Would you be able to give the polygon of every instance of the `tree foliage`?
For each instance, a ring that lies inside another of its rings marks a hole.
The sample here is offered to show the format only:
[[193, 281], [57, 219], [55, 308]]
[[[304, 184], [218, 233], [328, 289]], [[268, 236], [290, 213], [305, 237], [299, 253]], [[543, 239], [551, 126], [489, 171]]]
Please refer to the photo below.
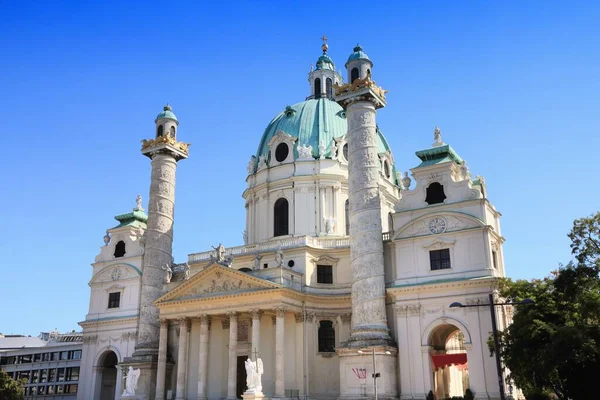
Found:
[[0, 399], [5, 400], [22, 400], [24, 397], [24, 381], [19, 382], [12, 379], [5, 371], [0, 369]]
[[546, 390], [553, 392], [560, 399], [579, 400], [597, 398], [595, 380], [600, 374], [600, 238], [600, 212], [593, 216], [576, 220], [569, 235], [574, 261], [543, 279], [530, 281], [505, 279], [500, 284], [500, 295], [511, 301], [519, 301], [525, 298], [532, 298], [536, 304], [528, 306], [515, 306], [513, 322], [500, 336], [500, 354], [510, 373], [510, 377], [525, 393]]

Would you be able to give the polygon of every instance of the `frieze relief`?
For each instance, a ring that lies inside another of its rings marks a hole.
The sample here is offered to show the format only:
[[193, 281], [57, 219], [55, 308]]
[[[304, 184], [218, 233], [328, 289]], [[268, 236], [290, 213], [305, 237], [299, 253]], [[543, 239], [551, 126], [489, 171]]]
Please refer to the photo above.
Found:
[[87, 345], [92, 344], [96, 344], [98, 339], [98, 335], [85, 335], [87, 336], [83, 336], [83, 343]]
[[130, 268], [122, 266], [118, 266], [116, 267], [108, 268], [102, 271], [93, 278], [92, 281], [94, 283], [113, 282], [138, 276], [137, 273], [133, 272]]
[[132, 331], [130, 332], [126, 332], [122, 333], [121, 338], [122, 341], [126, 341], [135, 340], [137, 337], [137, 331]]
[[423, 315], [422, 308], [420, 304], [410, 304], [406, 305], [399, 305], [395, 307], [397, 314], [401, 315], [412, 316], [416, 316]]
[[184, 294], [184, 297], [208, 294], [219, 293], [233, 292], [250, 289], [257, 289], [263, 287], [259, 285], [251, 283], [242, 279], [231, 277], [224, 274], [223, 272], [218, 271], [215, 273], [205, 278], [204, 280]]

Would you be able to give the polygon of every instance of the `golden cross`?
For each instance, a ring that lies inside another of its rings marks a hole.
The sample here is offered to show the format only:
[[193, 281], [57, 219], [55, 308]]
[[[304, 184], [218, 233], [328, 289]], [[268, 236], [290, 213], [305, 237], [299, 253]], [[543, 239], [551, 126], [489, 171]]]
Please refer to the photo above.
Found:
[[322, 35], [324, 36], [320, 39], [325, 43], [326, 43], [328, 39], [326, 36], [327, 35]]

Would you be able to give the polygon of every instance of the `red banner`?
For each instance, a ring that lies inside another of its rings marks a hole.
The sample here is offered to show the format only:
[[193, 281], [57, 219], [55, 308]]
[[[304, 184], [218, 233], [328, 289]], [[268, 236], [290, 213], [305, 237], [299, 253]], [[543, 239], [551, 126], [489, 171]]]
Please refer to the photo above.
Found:
[[456, 353], [454, 354], [439, 354], [431, 355], [432, 360], [436, 371], [437, 369], [452, 365], [462, 366], [467, 364], [467, 353]]

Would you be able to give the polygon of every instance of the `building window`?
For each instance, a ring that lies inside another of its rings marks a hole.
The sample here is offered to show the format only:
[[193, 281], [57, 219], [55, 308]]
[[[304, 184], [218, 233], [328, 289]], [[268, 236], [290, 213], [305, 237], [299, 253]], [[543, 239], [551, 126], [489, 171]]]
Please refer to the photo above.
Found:
[[44, 395], [46, 393], [45, 386], [39, 386], [38, 389], [38, 395]]
[[39, 362], [41, 359], [41, 354], [39, 353], [35, 354], [34, 354], [33, 358], [33, 362]]
[[275, 154], [275, 158], [277, 162], [282, 162], [286, 160], [289, 154], [289, 146], [285, 143], [281, 143], [276, 147]]
[[49, 369], [48, 372], [48, 382], [50, 383], [55, 381], [56, 371], [55, 369]]
[[170, 135], [172, 138], [176, 138], [175, 137], [176, 130], [174, 126], [171, 126], [170, 129]]
[[164, 129], [163, 125], [159, 125], [157, 128], [157, 137], [159, 137], [163, 136], [164, 130]]
[[327, 78], [326, 81], [326, 94], [328, 98], [332, 98], [333, 97], [332, 86], [332, 82], [331, 78]]
[[[67, 351], [63, 351], [61, 352], [60, 353], [60, 360], [67, 360], [69, 359], [68, 354], [69, 356], [69, 352]], [[110, 305], [110, 294], [109, 297], [109, 308], [111, 308]], [[118, 302], [117, 305], [116, 307], [118, 307]], [[119, 293], [118, 293], [119, 295], [121, 294]]]
[[51, 395], [54, 394], [54, 386], [47, 386], [47, 394]]
[[66, 381], [78, 381], [79, 379], [79, 377], [80, 367], [68, 367], [66, 373]]
[[76, 359], [81, 359], [82, 353], [82, 351], [80, 350], [74, 350], [76, 351], [72, 351], [72, 355], [71, 359], [78, 360]]
[[[113, 293], [109, 293], [108, 309], [109, 308], [119, 308], [120, 304], [120, 297], [121, 293], [119, 292], [115, 292]], [[62, 353], [61, 356], [62, 358]]]
[[345, 202], [345, 227], [346, 235], [349, 236], [350, 234], [350, 222], [349, 217], [350, 219], [349, 212], [349, 201], [348, 198]]
[[70, 385], [64, 385], [64, 393], [67, 394], [73, 394], [77, 393], [78, 389], [78, 385], [76, 384], [72, 384]]
[[443, 185], [437, 182], [433, 182], [427, 187], [426, 192], [426, 197], [425, 201], [430, 205], [434, 204], [443, 203], [446, 198], [446, 196], [444, 192]]
[[450, 253], [450, 249], [443, 249], [437, 250], [430, 251], [430, 262], [431, 270], [436, 270], [447, 269], [451, 268]]
[[289, 234], [289, 207], [287, 199], [283, 198], [279, 198], [275, 203], [274, 208], [274, 236], [281, 236]]
[[59, 382], [63, 382], [65, 379], [65, 368], [58, 368], [57, 371], [57, 377], [56, 381]]
[[46, 361], [44, 362], [50, 361], [50, 353], [43, 353], [42, 357], [42, 361]]
[[33, 370], [32, 372], [31, 383], [38, 383], [38, 378], [39, 370]]
[[335, 352], [335, 331], [333, 327], [333, 322], [328, 320], [320, 321], [318, 332], [318, 352]]
[[329, 284], [333, 284], [333, 267], [330, 265], [317, 265], [317, 283]]
[[40, 383], [45, 383], [47, 382], [47, 378], [48, 372], [46, 369], [42, 369], [40, 375]]
[[316, 78], [314, 82], [314, 95], [315, 99], [319, 99], [321, 96], [321, 82], [320, 78]]
[[351, 78], [350, 83], [352, 83], [357, 79], [359, 78], [359, 71], [357, 67], [356, 67], [351, 70]]
[[56, 385], [55, 388], [55, 393], [58, 394], [62, 394], [63, 392], [63, 386], [61, 385]]
[[389, 179], [391, 177], [390, 170], [389, 166], [387, 162], [384, 162], [384, 173], [385, 177]]
[[493, 269], [498, 269], [498, 266], [497, 253], [494, 249], [492, 252]]
[[343, 151], [343, 155], [345, 160], [348, 161], [348, 144], [346, 144], [348, 143], [344, 144], [342, 151]]
[[27, 363], [31, 363], [32, 357], [32, 355], [30, 354], [25, 355], [19, 356], [19, 364]]
[[125, 243], [124, 241], [119, 241], [115, 246], [114, 257], [117, 258], [122, 257], [124, 256], [126, 252], [126, 248]]

